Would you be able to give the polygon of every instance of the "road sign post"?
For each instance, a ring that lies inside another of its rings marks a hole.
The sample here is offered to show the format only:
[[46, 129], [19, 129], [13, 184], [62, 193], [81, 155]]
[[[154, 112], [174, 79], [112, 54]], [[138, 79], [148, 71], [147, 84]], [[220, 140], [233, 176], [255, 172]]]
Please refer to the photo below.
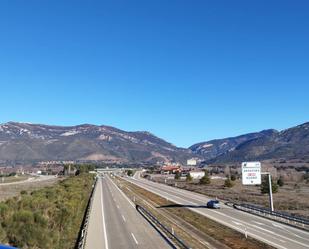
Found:
[[269, 172], [268, 176], [269, 184], [269, 198], [271, 210], [273, 213], [274, 209], [273, 203], [272, 188], [271, 175]]
[[259, 162], [243, 162], [242, 165], [242, 184], [245, 185], [260, 185], [261, 183], [261, 175], [268, 175], [269, 189], [269, 200], [271, 212], [275, 211], [274, 210], [273, 201], [272, 189], [271, 176], [270, 172], [261, 172], [261, 163]]
[[260, 185], [261, 183], [261, 163], [259, 162], [243, 162], [242, 165], [242, 184], [245, 185]]
[[274, 210], [273, 200], [272, 189], [272, 183], [271, 176], [270, 172], [263, 172], [260, 174], [264, 175], [268, 175], [269, 192], [269, 205], [272, 213]]

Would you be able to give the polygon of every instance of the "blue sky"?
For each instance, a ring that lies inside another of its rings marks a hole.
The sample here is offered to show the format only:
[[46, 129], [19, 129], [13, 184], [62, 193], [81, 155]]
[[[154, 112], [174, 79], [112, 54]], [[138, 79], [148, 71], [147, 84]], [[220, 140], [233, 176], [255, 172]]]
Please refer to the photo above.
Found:
[[70, 125], [85, 123], [112, 125], [125, 130], [147, 130], [179, 146], [189, 146], [197, 142], [271, 128], [282, 129], [309, 121], [309, 1], [184, 1], [180, 0], [160, 1], [65, 1], [31, 1], [1, 0], [0, 8], [0, 124], [11, 120], [47, 124]]

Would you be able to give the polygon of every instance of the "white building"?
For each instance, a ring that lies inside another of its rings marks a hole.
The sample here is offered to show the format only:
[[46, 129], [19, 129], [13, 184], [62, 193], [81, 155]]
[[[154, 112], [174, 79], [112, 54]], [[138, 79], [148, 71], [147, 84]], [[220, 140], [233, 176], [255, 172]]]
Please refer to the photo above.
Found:
[[203, 171], [192, 171], [189, 173], [192, 178], [195, 179], [201, 179], [204, 175], [205, 177], [205, 172]]
[[196, 166], [197, 164], [197, 160], [193, 158], [192, 159], [188, 159], [187, 161], [187, 165], [190, 166]]

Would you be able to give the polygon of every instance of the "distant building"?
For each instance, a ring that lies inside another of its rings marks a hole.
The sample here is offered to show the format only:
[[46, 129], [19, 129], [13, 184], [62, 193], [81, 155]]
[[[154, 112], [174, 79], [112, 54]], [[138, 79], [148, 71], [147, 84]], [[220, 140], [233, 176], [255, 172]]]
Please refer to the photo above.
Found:
[[181, 166], [180, 170], [181, 170], [182, 175], [187, 175], [189, 172], [194, 171], [198, 168], [195, 166]]
[[187, 160], [187, 165], [190, 166], [196, 166], [197, 164], [197, 160], [193, 158]]
[[166, 166], [162, 166], [160, 171], [162, 175], [163, 174], [175, 174], [176, 172], [180, 172], [180, 168], [179, 166], [167, 165]]
[[205, 177], [205, 172], [203, 171], [192, 171], [188, 173], [190, 174], [190, 176], [194, 179], [201, 179], [204, 175]]

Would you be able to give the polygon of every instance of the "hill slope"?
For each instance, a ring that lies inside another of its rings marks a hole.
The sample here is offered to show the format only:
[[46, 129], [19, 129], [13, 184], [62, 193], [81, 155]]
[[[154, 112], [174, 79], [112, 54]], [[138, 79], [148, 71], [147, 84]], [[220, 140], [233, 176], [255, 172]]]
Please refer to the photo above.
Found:
[[108, 126], [98, 126], [87, 124], [69, 127], [10, 122], [0, 125], [0, 162], [27, 162], [53, 160], [77, 160], [94, 161], [117, 162], [151, 162], [172, 160], [177, 161], [182, 161], [191, 156], [191, 151], [186, 149], [179, 148], [147, 132], [127, 132]]
[[[260, 133], [255, 133], [244, 136], [251, 139], [244, 139], [244, 141], [239, 140], [242, 136], [226, 140], [228, 141], [242, 141], [234, 147], [219, 152], [216, 156], [214, 151], [212, 158], [207, 155], [203, 157], [211, 163], [230, 162], [235, 162], [253, 160], [276, 159], [282, 158], [287, 159], [309, 159], [309, 122], [301, 125], [278, 132], [273, 130], [267, 130]], [[224, 140], [214, 140], [223, 142]], [[193, 150], [196, 154], [200, 152], [197, 152]], [[208, 142], [204, 144], [211, 144]], [[231, 142], [227, 144], [233, 143]]]
[[195, 144], [188, 148], [193, 151], [192, 152], [202, 156], [205, 160], [209, 160], [217, 157], [223, 154], [233, 150], [238, 146], [241, 144], [254, 139], [266, 136], [270, 136], [278, 132], [275, 130], [269, 129], [271, 130], [266, 130], [259, 132], [246, 134], [234, 137], [219, 139], [212, 140]]

